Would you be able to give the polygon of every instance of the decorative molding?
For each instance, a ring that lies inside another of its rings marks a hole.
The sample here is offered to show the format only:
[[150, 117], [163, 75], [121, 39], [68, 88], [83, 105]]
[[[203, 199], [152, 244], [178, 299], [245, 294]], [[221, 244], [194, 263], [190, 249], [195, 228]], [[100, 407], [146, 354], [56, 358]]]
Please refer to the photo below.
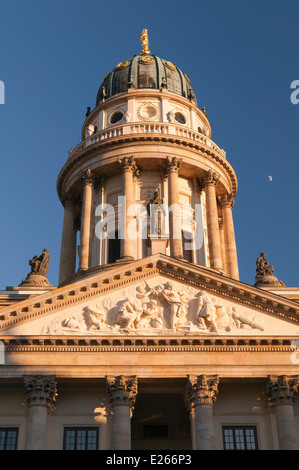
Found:
[[231, 165], [227, 161], [222, 152], [218, 151], [203, 143], [199, 142], [195, 142], [182, 136], [160, 135], [146, 134], [144, 135], [139, 134], [135, 135], [129, 135], [119, 136], [104, 141], [100, 140], [94, 144], [79, 151], [67, 161], [65, 165], [62, 169], [58, 177], [57, 189], [61, 199], [63, 182], [70, 170], [78, 165], [89, 155], [96, 153], [99, 149], [103, 149], [120, 144], [123, 144], [146, 145], [150, 142], [166, 143], [168, 146], [177, 148], [181, 146], [184, 148], [188, 147], [192, 150], [203, 153], [207, 159], [215, 162], [221, 166], [226, 172], [231, 180], [232, 188], [232, 195], [235, 196], [237, 191], [237, 180], [236, 175]]
[[191, 408], [196, 406], [205, 405], [213, 406], [217, 398], [218, 390], [219, 378], [217, 375], [213, 376], [207, 376], [203, 375], [197, 376], [190, 376], [189, 374], [187, 385], [186, 398], [188, 403]]
[[166, 171], [167, 173], [171, 172], [175, 172], [179, 173], [181, 168], [182, 160], [183, 159], [179, 159], [176, 157], [167, 157], [166, 160]]
[[86, 171], [81, 174], [81, 182], [85, 185], [90, 185], [94, 184], [94, 178], [90, 169], [87, 169]]
[[39, 405], [40, 406], [47, 406], [53, 410], [56, 409], [54, 405], [56, 401], [58, 395], [57, 393], [55, 377], [53, 376], [47, 376], [37, 375], [33, 376], [25, 375], [24, 378], [24, 388], [26, 397], [26, 401], [29, 406]]
[[127, 353], [144, 352], [178, 352], [191, 353], [198, 352], [207, 353], [211, 352], [226, 353], [256, 353], [265, 352], [273, 354], [278, 353], [293, 353], [294, 351], [292, 344], [297, 338], [297, 336], [287, 337], [243, 337], [237, 336], [227, 337], [196, 335], [170, 336], [161, 338], [156, 336], [126, 336], [112, 335], [107, 337], [95, 336], [84, 337], [76, 336], [68, 337], [67, 335], [57, 336], [49, 336], [41, 335], [37, 336], [1, 336], [1, 341], [3, 341], [5, 353], [41, 353], [48, 354], [54, 352], [58, 352], [64, 354], [78, 352], [90, 352], [94, 353], [107, 352]]
[[118, 163], [120, 168], [122, 172], [129, 171], [133, 173], [133, 175], [137, 176], [139, 173], [134, 157], [130, 156], [132, 157], [125, 157], [121, 159], [118, 159]]
[[74, 206], [76, 202], [75, 198], [71, 195], [67, 193], [64, 193], [62, 196], [62, 197], [61, 201], [64, 208], [69, 207], [74, 207]]
[[106, 390], [109, 397], [108, 400], [112, 408], [116, 406], [121, 406], [125, 405], [130, 407], [132, 413], [135, 405], [138, 387], [137, 384], [137, 376], [131, 376], [129, 377], [121, 375], [116, 377], [106, 377]]
[[232, 194], [226, 194], [220, 198], [220, 203], [222, 207], [226, 207], [233, 208], [234, 204], [234, 198]]
[[[157, 103], [147, 102], [143, 102], [137, 109], [137, 114], [138, 118], [142, 121], [150, 122], [155, 121], [159, 121], [160, 117], [159, 107], [155, 104]], [[146, 110], [153, 110], [154, 115], [149, 115]]]
[[296, 401], [298, 392], [299, 384], [299, 376], [284, 376], [269, 376], [268, 381], [264, 389], [264, 397], [271, 403], [275, 406], [287, 404], [288, 405], [292, 404]]
[[203, 189], [206, 185], [209, 185], [216, 186], [216, 185], [219, 181], [220, 177], [219, 176], [215, 171], [210, 170], [205, 173], [204, 177], [198, 180], [199, 187]]

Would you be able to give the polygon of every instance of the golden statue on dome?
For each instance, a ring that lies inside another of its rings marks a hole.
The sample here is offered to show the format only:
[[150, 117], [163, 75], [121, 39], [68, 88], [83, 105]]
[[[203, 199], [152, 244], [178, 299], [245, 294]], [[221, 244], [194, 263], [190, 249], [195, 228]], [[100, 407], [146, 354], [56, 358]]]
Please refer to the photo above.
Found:
[[148, 35], [147, 29], [143, 29], [140, 39], [142, 43], [143, 48], [141, 52], [141, 55], [146, 54], [150, 54], [150, 52], [148, 48], [149, 44]]

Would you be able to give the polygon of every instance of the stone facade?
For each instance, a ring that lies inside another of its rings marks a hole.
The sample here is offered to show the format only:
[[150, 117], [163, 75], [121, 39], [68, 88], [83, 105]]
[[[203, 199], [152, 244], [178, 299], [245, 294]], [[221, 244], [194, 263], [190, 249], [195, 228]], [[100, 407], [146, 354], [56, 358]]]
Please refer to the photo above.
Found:
[[[159, 85], [149, 88], [137, 86], [135, 75], [128, 79], [127, 88], [114, 94], [108, 85], [118, 71], [126, 72], [131, 61], [121, 62], [102, 84], [95, 109], [88, 111], [82, 130], [82, 142], [72, 149], [58, 177], [57, 190], [64, 209], [58, 286], [50, 286], [43, 271], [43, 283], [39, 285], [31, 281], [3, 291], [0, 296], [0, 419], [4, 442], [9, 432], [14, 433], [16, 448], [37, 450], [87, 447], [109, 450], [171, 449], [204, 450], [231, 448], [298, 449], [299, 428], [297, 337], [299, 333], [299, 289], [286, 287], [281, 281], [273, 282], [273, 267], [265, 269], [265, 256], [258, 263], [256, 285], [240, 282], [232, 211], [237, 191], [237, 179], [224, 151], [211, 140], [211, 128], [205, 111], [199, 109], [188, 79], [182, 79], [183, 88], [176, 86], [176, 78], [183, 74], [171, 62], [160, 59], [156, 62], [165, 75]], [[154, 60], [147, 49], [131, 63], [150, 72]]]

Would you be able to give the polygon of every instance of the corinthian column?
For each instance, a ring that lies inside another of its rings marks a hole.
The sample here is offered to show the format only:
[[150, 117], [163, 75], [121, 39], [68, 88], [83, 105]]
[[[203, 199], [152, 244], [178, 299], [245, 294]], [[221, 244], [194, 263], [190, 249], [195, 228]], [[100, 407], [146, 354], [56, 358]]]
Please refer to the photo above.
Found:
[[232, 212], [232, 209], [234, 202], [232, 195], [226, 195], [221, 199], [222, 203], [223, 221], [225, 241], [225, 248], [227, 260], [228, 270], [228, 275], [233, 278], [239, 280], [239, 274], [236, 245], [234, 228]]
[[299, 376], [269, 376], [264, 392], [267, 400], [274, 405], [276, 417], [279, 446], [280, 450], [299, 450], [299, 442], [298, 429], [295, 418], [293, 405], [297, 397], [299, 382]]
[[54, 405], [57, 395], [55, 378], [52, 376], [24, 376], [24, 383], [26, 400], [28, 407], [27, 434], [25, 448], [27, 450], [47, 450], [47, 422], [48, 408], [54, 409]]
[[76, 261], [76, 232], [74, 220], [74, 199], [70, 195], [66, 194], [63, 197], [62, 201], [64, 208], [64, 213], [63, 226], [61, 246], [60, 263], [59, 274], [59, 285], [66, 279], [71, 276], [75, 273]]
[[137, 380], [136, 376], [129, 377], [121, 376], [107, 378], [106, 380], [107, 386], [107, 392], [109, 397], [109, 401], [112, 409], [112, 424], [111, 447], [112, 450], [131, 450], [131, 415], [133, 411], [137, 394]]
[[217, 398], [219, 378], [216, 376], [206, 376], [202, 375], [200, 376], [188, 376], [187, 391], [186, 396], [189, 408], [194, 410], [194, 422], [195, 444], [195, 450], [215, 450], [215, 439], [213, 419], [213, 406]]
[[221, 244], [219, 228], [218, 217], [218, 212], [216, 196], [216, 185], [219, 179], [218, 175], [214, 172], [208, 171], [200, 182], [202, 188], [204, 188], [206, 195], [206, 203], [207, 223], [208, 239], [210, 259], [210, 267], [215, 269], [222, 270], [223, 268], [222, 263]]
[[171, 158], [167, 157], [166, 165], [166, 169], [168, 174], [168, 198], [169, 220], [170, 251], [170, 256], [178, 258], [183, 258], [182, 238], [181, 227], [181, 215], [179, 193], [179, 186], [178, 177], [181, 165], [181, 162], [175, 157]]
[[85, 270], [89, 268], [90, 241], [91, 227], [92, 196], [94, 180], [91, 173], [90, 168], [82, 175], [81, 180], [84, 186], [83, 193], [83, 197], [81, 215], [80, 247], [80, 255], [79, 270]]
[[135, 204], [134, 187], [134, 175], [138, 175], [138, 170], [135, 161], [133, 157], [125, 157], [122, 159], [118, 160], [121, 170], [123, 174], [123, 194], [125, 199], [123, 208], [125, 212], [122, 222], [125, 227], [121, 227], [122, 233], [121, 239], [122, 237], [121, 258], [124, 259], [128, 259], [129, 260], [134, 259], [134, 246], [135, 240], [130, 233], [129, 228], [130, 226], [132, 230], [132, 223], [134, 219], [133, 210]]

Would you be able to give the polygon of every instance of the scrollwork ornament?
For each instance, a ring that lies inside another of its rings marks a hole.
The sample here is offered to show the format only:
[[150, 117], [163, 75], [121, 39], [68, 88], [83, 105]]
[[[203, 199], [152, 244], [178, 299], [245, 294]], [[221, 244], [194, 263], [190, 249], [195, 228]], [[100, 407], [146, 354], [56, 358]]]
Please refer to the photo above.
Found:
[[171, 172], [179, 172], [181, 168], [181, 160], [175, 157], [167, 157], [166, 162], [166, 169], [168, 173]]
[[109, 398], [109, 402], [111, 406], [126, 405], [130, 407], [132, 412], [135, 405], [137, 394], [138, 387], [137, 380], [137, 376], [125, 376], [121, 375], [116, 377], [106, 377], [106, 390]]
[[233, 208], [234, 204], [234, 198], [232, 194], [225, 194], [225, 195], [221, 197], [221, 203], [222, 207], [226, 207]]
[[218, 174], [215, 172], [211, 170], [208, 170], [202, 178], [198, 178], [197, 181], [200, 189], [202, 190], [207, 185], [212, 185], [216, 186], [220, 178]]
[[299, 376], [289, 376], [284, 375], [280, 376], [269, 376], [267, 383], [264, 388], [264, 398], [266, 399], [275, 406], [285, 404], [292, 404], [296, 401], [298, 392], [299, 384]]
[[55, 377], [53, 376], [44, 376], [38, 375], [36, 376], [24, 376], [24, 387], [25, 391], [26, 399], [28, 406], [40, 405], [41, 406], [47, 406], [54, 411], [56, 399], [58, 395], [57, 393]]
[[198, 376], [188, 376], [187, 389], [186, 396], [187, 400], [191, 406], [206, 405], [213, 405], [217, 398], [218, 391], [219, 377], [215, 375], [216, 376], [209, 376], [202, 375]]
[[138, 176], [139, 172], [136, 163], [133, 156], [130, 157], [125, 157], [121, 159], [118, 159], [118, 163], [121, 170], [121, 171], [125, 172], [126, 171], [130, 171], [135, 175], [133, 176]]
[[87, 169], [81, 176], [81, 180], [84, 185], [89, 185], [94, 184], [94, 178], [90, 169]]

